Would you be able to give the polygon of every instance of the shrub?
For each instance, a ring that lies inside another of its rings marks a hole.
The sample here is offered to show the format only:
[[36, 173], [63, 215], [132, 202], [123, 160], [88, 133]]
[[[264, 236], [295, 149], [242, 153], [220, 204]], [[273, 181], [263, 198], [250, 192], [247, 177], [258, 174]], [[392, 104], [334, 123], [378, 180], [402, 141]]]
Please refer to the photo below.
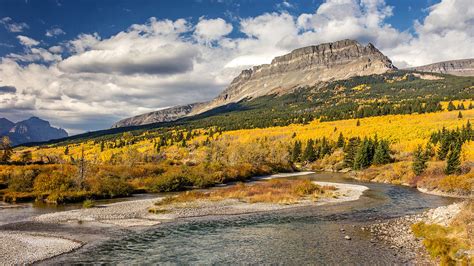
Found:
[[64, 192], [70, 190], [74, 187], [74, 183], [72, 177], [61, 171], [55, 170], [49, 174], [47, 173], [40, 173], [36, 178], [34, 184], [34, 191], [40, 194], [43, 193], [55, 193]]
[[95, 201], [91, 200], [92, 199], [88, 199], [84, 201], [83, 204], [83, 208], [90, 208], [95, 207]]
[[35, 171], [29, 169], [23, 170], [25, 169], [16, 169], [11, 175], [9, 180], [8, 183], [8, 187], [10, 191], [21, 192], [30, 192], [32, 189], [34, 180], [37, 174]]
[[186, 177], [179, 173], [175, 174], [173, 173], [171, 174], [165, 174], [161, 176], [157, 177], [155, 181], [151, 186], [152, 191], [159, 192], [165, 192], [178, 191], [183, 190], [186, 186], [191, 185]]
[[96, 177], [87, 179], [87, 183], [90, 188], [91, 192], [96, 195], [103, 197], [109, 197], [111, 198], [121, 196], [126, 196], [130, 195], [133, 191], [132, 186], [123, 178], [106, 173], [102, 172], [97, 175]]

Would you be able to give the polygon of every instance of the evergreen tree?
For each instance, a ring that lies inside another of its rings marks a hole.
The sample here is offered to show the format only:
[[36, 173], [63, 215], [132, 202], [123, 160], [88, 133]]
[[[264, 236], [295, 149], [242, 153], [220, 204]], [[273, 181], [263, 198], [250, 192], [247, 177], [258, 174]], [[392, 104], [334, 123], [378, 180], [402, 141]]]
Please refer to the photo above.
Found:
[[293, 162], [299, 162], [301, 157], [302, 149], [301, 145], [302, 146], [300, 141], [295, 141], [292, 152], [292, 157], [291, 155], [292, 161]]
[[379, 141], [376, 147], [374, 155], [373, 162], [376, 165], [381, 165], [389, 163], [391, 160], [390, 154], [389, 145], [388, 141], [384, 140], [380, 140], [382, 141]]
[[357, 125], [357, 127], [361, 125], [360, 120], [357, 120], [356, 127]]
[[412, 169], [415, 174], [415, 175], [419, 175], [424, 172], [424, 171], [427, 167], [428, 156], [427, 156], [426, 152], [423, 151], [422, 145], [418, 145], [415, 151], [414, 152], [414, 157], [412, 165]]
[[461, 160], [460, 162], [461, 147], [461, 143], [457, 142], [447, 155], [447, 167], [446, 165], [445, 173], [449, 175], [452, 174], [458, 173], [460, 172], [460, 168]]
[[440, 142], [440, 147], [438, 151], [438, 159], [442, 160], [446, 159], [446, 157], [450, 149], [451, 144], [449, 139], [448, 135], [443, 135]]
[[358, 148], [354, 159], [354, 164], [353, 169], [358, 170], [366, 168], [371, 165], [371, 147], [372, 143], [366, 138], [365, 138]]
[[303, 155], [303, 161], [311, 162], [315, 161], [316, 157], [315, 158], [314, 141], [311, 139], [310, 138], [307, 142]]
[[353, 168], [354, 166], [354, 162], [357, 151], [357, 149], [359, 145], [360, 140], [357, 138], [350, 138], [348, 141], [348, 142], [344, 149], [344, 162], [346, 166]]
[[67, 145], [64, 151], [64, 154], [67, 155], [69, 154], [69, 148]]
[[460, 110], [458, 114], [458, 119], [462, 119], [463, 117], [462, 113], [461, 112]]
[[428, 159], [429, 159], [435, 156], [435, 151], [431, 143], [432, 142], [428, 142], [426, 145], [425, 150], [425, 154]]
[[342, 131], [339, 135], [337, 142], [337, 147], [339, 148], [343, 148], [345, 146], [345, 142], [344, 137], [342, 133]]
[[450, 111], [456, 110], [455, 109], [455, 108], [454, 104], [450, 101], [448, 104], [447, 110]]
[[105, 145], [103, 141], [102, 141], [100, 145], [100, 151], [103, 152], [105, 148]]

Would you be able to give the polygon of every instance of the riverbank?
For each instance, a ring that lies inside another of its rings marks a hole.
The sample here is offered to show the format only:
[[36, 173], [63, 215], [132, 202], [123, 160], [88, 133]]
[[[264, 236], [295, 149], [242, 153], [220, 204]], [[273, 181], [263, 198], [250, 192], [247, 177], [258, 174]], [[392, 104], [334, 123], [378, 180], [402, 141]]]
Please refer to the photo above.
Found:
[[[335, 203], [356, 200], [369, 188], [364, 186], [324, 182], [314, 182], [321, 186], [336, 186], [337, 197], [323, 198], [317, 201], [303, 201], [296, 204], [287, 205], [260, 203], [247, 203], [230, 200], [225, 200], [221, 202], [200, 202], [193, 206], [189, 205], [185, 208], [176, 208], [165, 214], [152, 214], [148, 210], [164, 197], [158, 197], [147, 199], [120, 202], [102, 205], [87, 209], [80, 209], [44, 214], [33, 217], [28, 221], [20, 224], [11, 224], [0, 227], [0, 252], [9, 264], [29, 264], [57, 256], [64, 253], [70, 252], [85, 245], [89, 245], [100, 238], [106, 238], [108, 232], [128, 230], [139, 230], [165, 222], [170, 222], [185, 218], [211, 216], [217, 215], [221, 216], [280, 210], [288, 208]], [[303, 173], [281, 174], [254, 178], [254, 181], [284, 177], [311, 174], [310, 172]]]
[[412, 227], [414, 224], [421, 223], [439, 225], [444, 227], [449, 226], [467, 203], [465, 202], [460, 202], [449, 205], [431, 209], [420, 214], [406, 216], [393, 219], [383, 222], [374, 224], [365, 229], [374, 235], [374, 238], [385, 243], [395, 250], [396, 250], [406, 258], [416, 264], [421, 264], [423, 265], [435, 263], [428, 253], [422, 242], [424, 240], [416, 237], [413, 232]]

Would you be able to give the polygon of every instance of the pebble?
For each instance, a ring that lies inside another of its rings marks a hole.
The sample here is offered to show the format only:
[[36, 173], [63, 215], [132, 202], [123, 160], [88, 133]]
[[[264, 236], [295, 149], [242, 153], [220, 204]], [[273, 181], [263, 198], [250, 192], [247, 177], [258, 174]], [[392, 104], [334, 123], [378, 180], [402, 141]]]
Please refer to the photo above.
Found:
[[344, 237], [346, 240], [351, 240], [351, 237], [347, 235]]

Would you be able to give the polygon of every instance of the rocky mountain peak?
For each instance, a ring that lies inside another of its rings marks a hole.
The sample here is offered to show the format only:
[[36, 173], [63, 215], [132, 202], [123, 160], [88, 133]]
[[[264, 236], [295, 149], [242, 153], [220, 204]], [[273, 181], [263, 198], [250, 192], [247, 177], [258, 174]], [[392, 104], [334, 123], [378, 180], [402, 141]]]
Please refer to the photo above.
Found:
[[67, 137], [68, 133], [64, 129], [52, 127], [48, 121], [41, 119], [37, 117], [29, 117], [31, 118], [15, 123], [14, 123], [6, 119], [0, 119], [0, 135], [7, 136], [11, 139], [13, 144], [16, 145], [28, 142], [36, 142]]
[[278, 90], [278, 93], [290, 92], [294, 88], [314, 85], [318, 83], [333, 80], [346, 79], [355, 76], [359, 76], [375, 74], [380, 74], [396, 68], [389, 59], [370, 43], [366, 46], [362, 45], [356, 41], [347, 39], [340, 41], [305, 47], [296, 49], [289, 53], [281, 56], [275, 57], [270, 64], [265, 64], [254, 67], [250, 69], [243, 70], [220, 95], [201, 110], [194, 110], [191, 114], [199, 113], [226, 104], [233, 102], [237, 102], [243, 99], [253, 98], [274, 93]]
[[226, 104], [238, 102], [244, 99], [249, 99], [276, 93], [281, 94], [292, 92], [295, 88], [310, 86], [323, 82], [346, 79], [355, 76], [362, 76], [374, 74], [381, 74], [396, 69], [390, 60], [372, 44], [363, 45], [353, 40], [344, 40], [299, 48], [287, 54], [276, 57], [268, 64], [259, 65], [242, 71], [238, 76], [234, 78], [228, 87], [213, 100], [207, 103], [197, 104], [190, 108], [174, 107], [122, 120], [115, 124], [114, 127], [123, 126], [141, 125], [150, 123], [177, 120], [182, 117], [196, 115]]

